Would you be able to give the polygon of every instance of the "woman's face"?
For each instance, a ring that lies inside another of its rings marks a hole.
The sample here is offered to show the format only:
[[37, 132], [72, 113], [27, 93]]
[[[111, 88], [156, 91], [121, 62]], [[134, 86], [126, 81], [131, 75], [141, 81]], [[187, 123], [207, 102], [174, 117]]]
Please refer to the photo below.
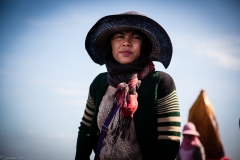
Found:
[[112, 54], [113, 54], [114, 59], [120, 63], [121, 64], [127, 64], [131, 63], [137, 59], [140, 55], [141, 51], [141, 47], [143, 39], [143, 37], [137, 32], [133, 30], [129, 30], [131, 31], [126, 31], [118, 32], [114, 33], [111, 39]]
[[185, 134], [183, 135], [186, 142], [187, 141], [189, 143], [191, 143], [195, 137], [194, 135], [189, 135]]

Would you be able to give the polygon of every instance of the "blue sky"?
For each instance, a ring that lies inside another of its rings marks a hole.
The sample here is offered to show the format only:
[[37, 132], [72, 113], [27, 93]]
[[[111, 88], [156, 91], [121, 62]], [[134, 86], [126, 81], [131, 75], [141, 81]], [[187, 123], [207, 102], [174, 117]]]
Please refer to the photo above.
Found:
[[121, 13], [132, 9], [143, 13], [160, 23], [168, 33], [173, 43], [173, 57], [168, 69], [164, 69], [162, 64], [154, 62], [156, 69], [169, 73], [175, 79], [180, 105], [183, 124], [187, 122], [188, 111], [203, 88], [214, 107], [219, 127], [220, 135], [226, 154], [234, 160], [237, 160], [240, 155], [239, 151], [240, 145], [239, 121], [240, 117], [239, 99], [240, 91], [239, 83], [240, 77], [240, 3], [236, 1], [218, 1], [214, 0], [194, 2], [185, 0], [181, 1], [145, 1], [141, 0], [125, 1], [87, 1], [83, 0], [77, 1], [34, 1], [0, 0], [0, 129], [0, 156], [23, 156], [24, 159], [44, 160], [60, 159], [74, 159], [78, 128], [84, 109], [90, 83], [98, 73], [106, 71], [105, 66], [100, 66], [92, 62], [85, 49], [85, 38], [87, 33], [97, 20], [105, 15]]

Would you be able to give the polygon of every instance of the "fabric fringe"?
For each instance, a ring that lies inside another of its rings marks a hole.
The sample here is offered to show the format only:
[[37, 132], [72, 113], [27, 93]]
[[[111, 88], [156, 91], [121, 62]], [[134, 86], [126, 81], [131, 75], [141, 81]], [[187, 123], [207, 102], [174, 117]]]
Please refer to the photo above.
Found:
[[[117, 124], [112, 133], [113, 137], [113, 143], [111, 144], [115, 144], [118, 138], [120, 138], [124, 141], [126, 138], [127, 135], [127, 139], [130, 140], [130, 129], [132, 118], [130, 117], [124, 117], [119, 114], [118, 119], [118, 120]], [[110, 127], [113, 128], [113, 126]], [[121, 108], [120, 109], [121, 111]]]
[[[140, 85], [141, 83], [141, 79], [143, 79], [155, 70], [154, 65], [151, 60], [148, 63], [140, 73], [133, 73], [128, 82], [129, 83], [123, 82], [119, 84], [118, 83], [117, 89], [115, 93], [115, 96], [117, 105], [114, 105], [119, 107], [119, 114], [117, 124], [112, 133], [113, 137], [113, 145], [115, 144], [118, 138], [120, 138], [124, 141], [127, 135], [128, 140], [130, 140], [130, 128], [132, 119], [134, 114], [137, 109], [138, 105], [137, 97], [138, 97], [136, 90]], [[111, 128], [112, 129], [113, 127], [113, 122]]]

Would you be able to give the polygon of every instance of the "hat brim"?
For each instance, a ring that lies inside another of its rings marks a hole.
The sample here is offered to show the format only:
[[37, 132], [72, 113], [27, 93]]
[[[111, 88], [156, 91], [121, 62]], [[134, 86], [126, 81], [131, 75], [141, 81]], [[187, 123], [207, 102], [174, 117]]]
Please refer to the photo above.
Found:
[[185, 131], [183, 131], [182, 134], [185, 135], [194, 135], [199, 137], [200, 135], [197, 131], [187, 130]]
[[90, 30], [87, 35], [85, 42], [85, 47], [88, 53], [94, 62], [100, 65], [105, 64], [105, 57], [108, 52], [110, 48], [108, 42], [109, 36], [115, 32], [119, 31], [128, 30], [137, 30], [145, 34], [150, 40], [152, 44], [152, 51], [150, 55], [150, 60], [157, 61], [161, 62], [166, 69], [169, 65], [172, 57], [172, 44], [170, 38], [166, 32], [158, 23], [151, 19], [147, 17], [142, 15], [126, 14], [119, 14], [117, 15], [111, 15], [101, 18]]

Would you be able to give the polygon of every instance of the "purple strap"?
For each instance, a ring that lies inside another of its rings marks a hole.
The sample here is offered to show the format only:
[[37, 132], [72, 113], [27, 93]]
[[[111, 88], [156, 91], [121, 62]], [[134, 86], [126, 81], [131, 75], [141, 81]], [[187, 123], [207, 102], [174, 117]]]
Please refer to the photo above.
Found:
[[118, 106], [116, 102], [115, 101], [115, 105], [113, 105], [113, 107], [111, 111], [105, 121], [102, 127], [102, 128], [99, 139], [96, 151], [94, 160], [96, 160], [100, 157], [99, 156], [102, 146], [103, 139], [105, 138], [106, 133], [108, 129], [108, 127], [112, 119], [116, 113], [119, 107]]

